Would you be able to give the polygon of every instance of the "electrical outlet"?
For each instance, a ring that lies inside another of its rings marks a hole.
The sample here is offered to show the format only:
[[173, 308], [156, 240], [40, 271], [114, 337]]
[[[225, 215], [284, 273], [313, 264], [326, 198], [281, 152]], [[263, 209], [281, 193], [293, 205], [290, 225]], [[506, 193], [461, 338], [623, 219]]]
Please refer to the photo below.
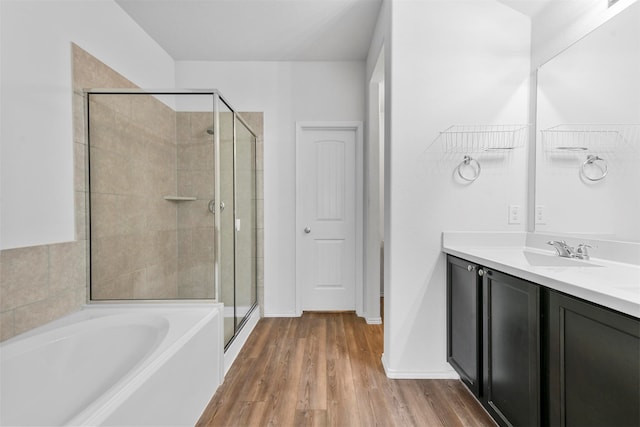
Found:
[[542, 225], [546, 224], [546, 222], [544, 210], [544, 206], [542, 205], [536, 205], [535, 210], [535, 224]]
[[521, 224], [521, 207], [518, 205], [509, 205], [509, 209], [508, 222], [510, 224]]

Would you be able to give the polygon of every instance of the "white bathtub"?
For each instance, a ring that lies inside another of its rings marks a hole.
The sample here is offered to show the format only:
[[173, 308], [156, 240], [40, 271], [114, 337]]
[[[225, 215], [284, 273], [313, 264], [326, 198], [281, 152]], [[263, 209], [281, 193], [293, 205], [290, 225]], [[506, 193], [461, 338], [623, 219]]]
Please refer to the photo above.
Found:
[[36, 425], [43, 426], [74, 425], [182, 426], [194, 425], [223, 379], [223, 332], [221, 304], [162, 304], [108, 305], [89, 305], [82, 310], [0, 344], [0, 426]]

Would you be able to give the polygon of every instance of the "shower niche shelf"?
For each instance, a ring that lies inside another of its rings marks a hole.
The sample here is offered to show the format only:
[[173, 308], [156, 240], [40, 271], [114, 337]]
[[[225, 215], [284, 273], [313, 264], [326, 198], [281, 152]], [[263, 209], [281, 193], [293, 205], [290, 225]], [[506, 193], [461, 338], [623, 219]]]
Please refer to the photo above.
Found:
[[584, 152], [607, 153], [636, 150], [640, 141], [640, 125], [582, 124], [562, 124], [540, 131], [545, 152], [564, 153], [577, 153]]
[[192, 197], [174, 196], [164, 196], [164, 200], [176, 202], [192, 201], [196, 201], [197, 199], [196, 197]]
[[469, 153], [492, 152], [507, 152], [524, 146], [528, 133], [529, 125], [518, 124], [514, 125], [453, 125], [440, 133], [440, 137], [443, 151], [451, 153]]

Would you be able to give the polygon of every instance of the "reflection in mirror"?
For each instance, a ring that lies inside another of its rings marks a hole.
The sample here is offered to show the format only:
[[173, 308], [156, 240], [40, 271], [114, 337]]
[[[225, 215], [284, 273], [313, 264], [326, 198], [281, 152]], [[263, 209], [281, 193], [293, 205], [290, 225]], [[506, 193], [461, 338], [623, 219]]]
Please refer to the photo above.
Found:
[[536, 231], [559, 234], [586, 235], [612, 240], [640, 242], [640, 3], [635, 3], [540, 67], [538, 71], [536, 187]]

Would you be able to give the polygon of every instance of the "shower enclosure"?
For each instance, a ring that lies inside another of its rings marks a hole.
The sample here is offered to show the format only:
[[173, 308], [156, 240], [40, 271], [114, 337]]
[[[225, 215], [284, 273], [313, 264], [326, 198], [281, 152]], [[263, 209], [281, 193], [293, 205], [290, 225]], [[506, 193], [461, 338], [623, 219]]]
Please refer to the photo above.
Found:
[[213, 299], [225, 304], [225, 348], [229, 345], [257, 303], [256, 133], [217, 91], [94, 90], [86, 90], [88, 184], [90, 301], [189, 300]]

